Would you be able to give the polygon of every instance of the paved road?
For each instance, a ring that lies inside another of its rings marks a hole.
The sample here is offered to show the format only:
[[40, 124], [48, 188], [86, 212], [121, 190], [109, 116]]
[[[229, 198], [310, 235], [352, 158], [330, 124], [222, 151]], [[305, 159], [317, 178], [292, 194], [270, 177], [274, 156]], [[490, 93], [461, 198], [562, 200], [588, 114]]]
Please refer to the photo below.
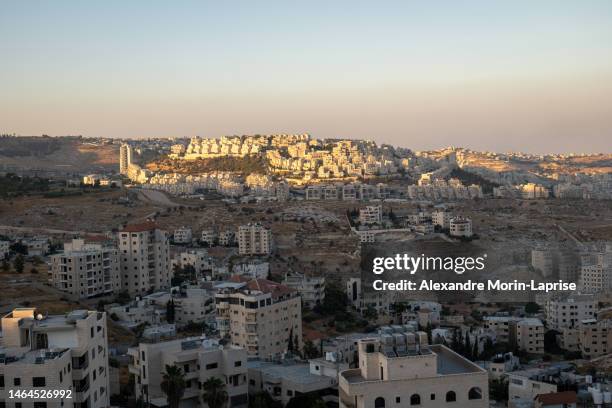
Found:
[[176, 207], [181, 205], [176, 203], [169, 199], [169, 198], [166, 194], [162, 192], [157, 190], [143, 189], [139, 189], [139, 199], [150, 202], [156, 205], [160, 205], [164, 207]]

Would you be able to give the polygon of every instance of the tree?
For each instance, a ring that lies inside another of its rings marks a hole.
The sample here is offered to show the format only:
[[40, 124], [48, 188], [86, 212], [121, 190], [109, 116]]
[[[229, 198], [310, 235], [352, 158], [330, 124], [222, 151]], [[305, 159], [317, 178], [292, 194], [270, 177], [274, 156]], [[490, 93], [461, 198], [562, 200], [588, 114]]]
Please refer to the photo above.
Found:
[[1, 267], [3, 272], [9, 272], [10, 270], [10, 266], [9, 262], [5, 259], [2, 261], [2, 265]]
[[319, 357], [319, 351], [312, 341], [310, 339], [306, 339], [303, 346], [303, 350], [304, 358], [309, 359], [315, 358]]
[[287, 352], [293, 353], [294, 351], [294, 342], [293, 333], [293, 329], [291, 329], [289, 334], [287, 350], [289, 351]]
[[175, 319], [175, 306], [172, 298], [167, 302], [166, 307], [166, 319], [168, 323], [174, 323]]
[[276, 401], [271, 397], [269, 393], [263, 391], [251, 396], [250, 395], [249, 404], [249, 408], [282, 408], [282, 404], [280, 402]]
[[492, 400], [499, 401], [507, 401], [509, 396], [508, 388], [508, 384], [507, 380], [500, 379], [498, 380], [491, 380], [489, 383], [490, 396]]
[[225, 385], [219, 378], [215, 377], [211, 377], [202, 384], [204, 391], [202, 398], [209, 408], [220, 408], [224, 407], [228, 399], [228, 395], [225, 389]]
[[319, 397], [314, 395], [306, 394], [301, 394], [303, 395], [296, 396], [290, 399], [285, 408], [325, 408], [326, 406], [323, 400]]
[[23, 273], [24, 269], [24, 264], [25, 264], [23, 255], [20, 254], [16, 256], [13, 263], [13, 267], [17, 273]]
[[174, 365], [166, 365], [161, 386], [162, 391], [166, 394], [169, 408], [178, 408], [186, 387], [186, 384], [183, 372], [180, 368]]
[[539, 312], [540, 311], [540, 307], [537, 303], [533, 302], [530, 302], [525, 305], [525, 313], [530, 314], [535, 314]]

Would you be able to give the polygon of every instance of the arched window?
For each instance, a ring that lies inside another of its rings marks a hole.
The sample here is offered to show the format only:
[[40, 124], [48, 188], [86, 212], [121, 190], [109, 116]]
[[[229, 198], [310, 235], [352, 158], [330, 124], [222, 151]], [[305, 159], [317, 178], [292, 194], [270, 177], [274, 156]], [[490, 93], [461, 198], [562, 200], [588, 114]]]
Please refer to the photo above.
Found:
[[456, 394], [454, 391], [450, 391], [446, 393], [446, 402], [455, 402], [456, 400]]
[[375, 399], [374, 407], [377, 408], [384, 408], [385, 406], [385, 400], [383, 397], [379, 397]]
[[421, 403], [421, 399], [419, 394], [413, 394], [410, 398], [410, 405], [413, 406], [420, 405]]
[[469, 400], [473, 400], [482, 399], [482, 393], [481, 389], [477, 387], [474, 387], [469, 390], [468, 397]]

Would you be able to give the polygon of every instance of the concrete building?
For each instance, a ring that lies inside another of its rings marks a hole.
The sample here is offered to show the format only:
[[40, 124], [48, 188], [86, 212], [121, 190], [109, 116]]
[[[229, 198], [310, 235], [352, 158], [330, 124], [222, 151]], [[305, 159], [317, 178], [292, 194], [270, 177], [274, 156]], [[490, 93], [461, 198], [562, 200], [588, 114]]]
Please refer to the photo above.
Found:
[[217, 340], [208, 340], [202, 337], [194, 337], [154, 343], [141, 343], [136, 347], [128, 348], [128, 354], [130, 358], [129, 372], [135, 376], [135, 395], [142, 398], [146, 403], [153, 407], [166, 407], [168, 403], [166, 395], [161, 388], [166, 365], [179, 367], [185, 376], [186, 388], [180, 403], [180, 408], [207, 407], [200, 399], [203, 393], [202, 384], [209, 379], [215, 377], [221, 380], [228, 395], [227, 408], [246, 407], [248, 403], [247, 366], [247, 354], [244, 349], [232, 346], [222, 346]]
[[[249, 393], [254, 394], [264, 391], [268, 393], [272, 398], [285, 406], [293, 397], [305, 394], [316, 394], [326, 401], [338, 403], [337, 392], [337, 386], [338, 364], [325, 361], [324, 359], [318, 359], [305, 363], [288, 360], [284, 360], [280, 362], [270, 362], [258, 360], [252, 360], [248, 362]], [[348, 368], [345, 364], [339, 365]]]
[[[33, 308], [20, 308], [14, 310], [1, 319], [3, 339], [0, 349], [0, 377], [3, 381], [0, 390], [0, 402], [5, 407], [25, 408], [46, 406], [50, 408], [75, 407], [105, 408], [109, 406], [109, 371], [107, 349], [106, 315], [102, 312], [76, 310], [61, 316], [48, 316], [40, 314]], [[72, 398], [60, 398], [34, 402], [31, 398], [19, 401], [9, 398], [8, 390], [70, 390]]]
[[169, 240], [167, 232], [160, 230], [154, 222], [147, 222], [140, 224], [129, 225], [118, 233], [120, 257], [122, 289], [126, 290], [131, 294], [145, 293], [149, 291], [169, 288], [171, 276], [169, 249]]
[[270, 358], [280, 356], [288, 350], [290, 339], [296, 349], [302, 349], [302, 339], [301, 301], [297, 291], [286, 286], [271, 281], [260, 279], [248, 280], [234, 275], [230, 282], [220, 284], [215, 287], [218, 291], [215, 297], [217, 316], [217, 325], [221, 336], [230, 339], [231, 344], [245, 348], [250, 356], [256, 356], [260, 358]]
[[238, 230], [238, 235], [239, 255], [267, 255], [271, 253], [271, 243], [272, 237], [270, 229], [263, 226], [259, 223], [255, 224], [241, 225]]
[[609, 353], [612, 349], [612, 319], [587, 319], [580, 322], [579, 333], [579, 343], [582, 356], [587, 359], [595, 358]]
[[119, 172], [123, 175], [127, 175], [129, 167], [132, 163], [132, 151], [131, 147], [127, 144], [122, 144], [120, 147], [120, 167]]
[[8, 241], [0, 240], [0, 260], [3, 260], [8, 259], [10, 252], [10, 242]]
[[472, 222], [469, 218], [461, 217], [453, 217], [449, 223], [449, 227], [450, 235], [454, 237], [472, 237]]
[[309, 277], [302, 274], [295, 274], [293, 275], [287, 274], [283, 282], [284, 285], [296, 290], [300, 295], [302, 299], [302, 305], [305, 307], [312, 308], [323, 303], [325, 296], [325, 277]]
[[173, 237], [173, 242], [177, 244], [191, 244], [192, 240], [192, 228], [183, 226], [174, 230]]
[[119, 267], [119, 255], [116, 247], [97, 243], [87, 243], [82, 239], [75, 239], [64, 244], [64, 252], [51, 255], [49, 273], [51, 282], [54, 287], [81, 299], [108, 294], [121, 289], [121, 281]]
[[204, 271], [208, 271], [212, 269], [212, 259], [209, 255], [207, 249], [189, 249], [191, 250], [184, 251], [180, 253], [172, 260], [173, 269], [175, 265], [185, 268], [188, 265], [193, 267], [198, 275]]
[[544, 335], [545, 331], [544, 326], [541, 320], [536, 318], [526, 318], [516, 322], [516, 326], [515, 343], [521, 351], [523, 350], [531, 354], [544, 354]]
[[418, 332], [414, 334], [391, 337], [388, 342], [374, 338], [360, 340], [358, 345], [359, 361], [359, 368], [342, 371], [339, 376], [339, 390], [340, 408], [354, 408], [415, 406], [428, 407], [464, 406], [472, 408], [484, 408], [489, 406], [488, 385], [488, 376], [485, 370], [442, 345], [428, 345], [426, 332]]
[[432, 222], [435, 226], [439, 226], [441, 228], [445, 229], [450, 227], [450, 221], [452, 217], [452, 216], [449, 212], [445, 211], [434, 211], [431, 215]]
[[213, 246], [216, 244], [218, 237], [217, 231], [214, 229], [205, 229], [201, 231], [201, 235], [200, 240], [202, 244], [205, 244], [209, 246]]
[[174, 293], [172, 297], [175, 307], [175, 321], [177, 325], [184, 325], [190, 323], [198, 323], [203, 322], [215, 314], [215, 309], [214, 293], [205, 289], [197, 288], [186, 288], [177, 293]]
[[359, 222], [362, 224], [380, 224], [382, 221], [382, 206], [367, 206], [359, 210]]
[[547, 299], [544, 305], [544, 309], [546, 316], [547, 325], [549, 329], [558, 330], [565, 328], [571, 329], [577, 327], [581, 321], [594, 318], [598, 308], [598, 303], [593, 294], [572, 294], [568, 296], [563, 296]]
[[543, 394], [556, 393], [558, 390], [557, 383], [553, 380], [559, 375], [560, 369], [556, 367], [548, 367], [544, 368], [535, 368], [507, 373], [508, 378], [509, 406], [517, 406], [518, 403], [523, 402], [527, 404], [533, 404], [534, 399], [539, 395]]

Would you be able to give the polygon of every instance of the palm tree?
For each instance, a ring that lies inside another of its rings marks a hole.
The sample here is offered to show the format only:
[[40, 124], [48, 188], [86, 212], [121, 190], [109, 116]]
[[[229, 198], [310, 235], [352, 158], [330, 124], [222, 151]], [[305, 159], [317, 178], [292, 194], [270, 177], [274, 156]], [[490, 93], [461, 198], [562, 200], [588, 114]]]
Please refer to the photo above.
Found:
[[203, 401], [208, 405], [208, 408], [223, 408], [228, 400], [228, 396], [225, 389], [225, 385], [219, 378], [215, 377], [211, 377], [203, 383], [204, 393], [202, 397]]
[[165, 373], [163, 373], [163, 379], [161, 386], [162, 391], [166, 394], [169, 408], [178, 408], [181, 399], [184, 394], [186, 386], [184, 375], [181, 369], [174, 365], [165, 365]]

